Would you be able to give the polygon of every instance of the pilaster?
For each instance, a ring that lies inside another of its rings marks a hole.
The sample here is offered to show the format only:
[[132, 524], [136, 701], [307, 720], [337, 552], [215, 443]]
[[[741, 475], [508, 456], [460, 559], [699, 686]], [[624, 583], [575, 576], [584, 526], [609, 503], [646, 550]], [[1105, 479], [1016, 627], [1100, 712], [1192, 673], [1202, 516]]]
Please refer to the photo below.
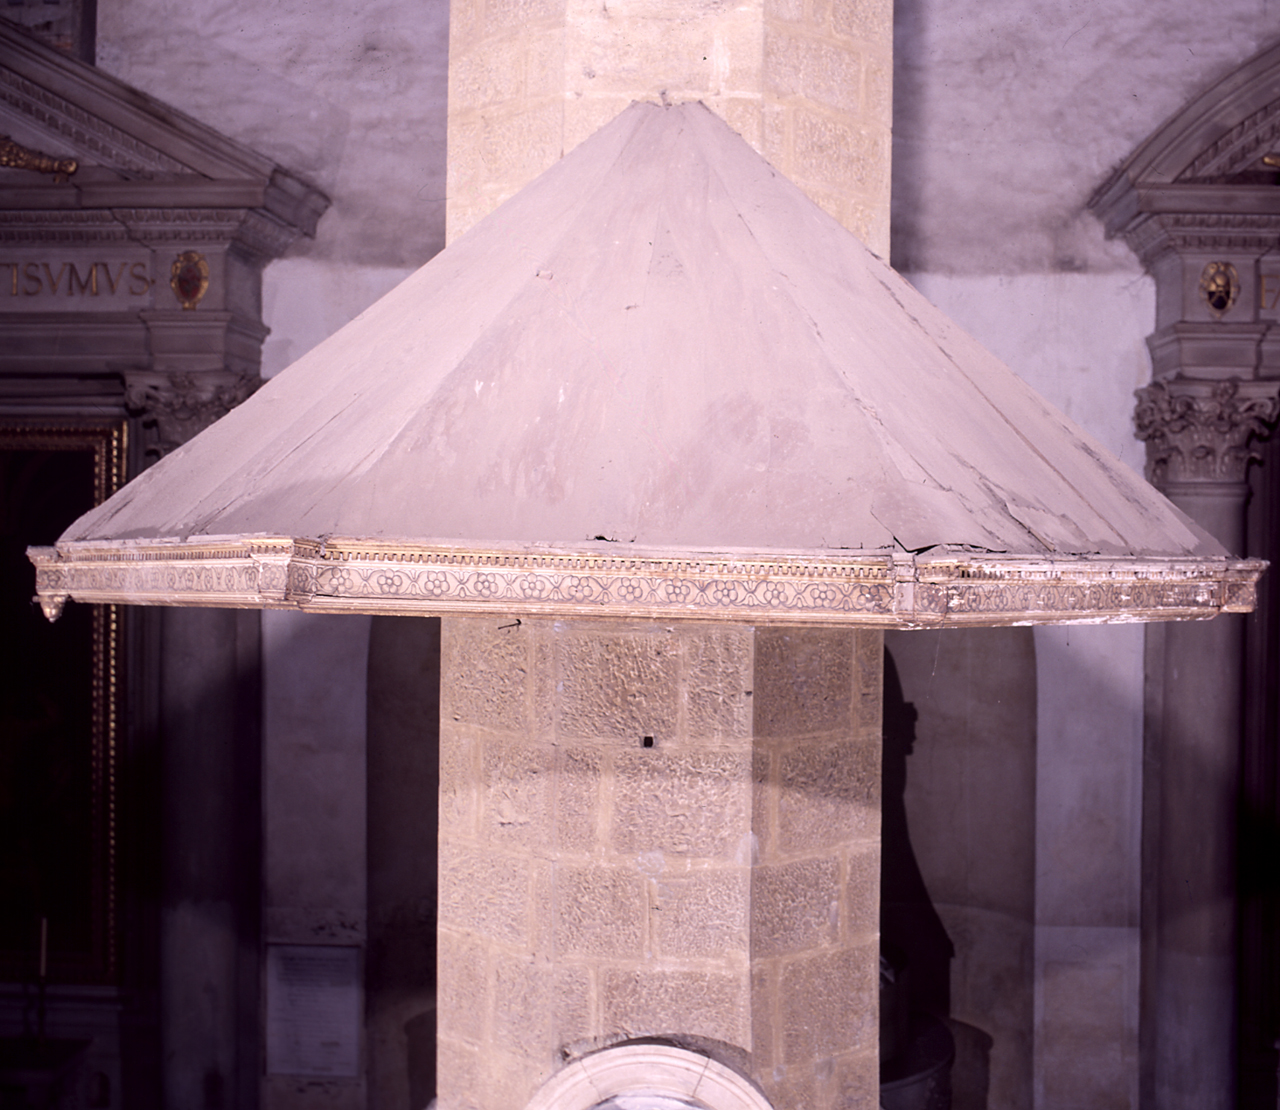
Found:
[[887, 0], [757, 0], [734, 5], [692, 7], [677, 0], [651, 0], [605, 5], [568, 0], [511, 3], [504, 0], [453, 0], [450, 27], [448, 238], [452, 240], [636, 100], [669, 103], [701, 99], [833, 216], [887, 258], [892, 80], [892, 4]]
[[777, 1107], [878, 1106], [877, 1013], [881, 634], [877, 631], [783, 629], [629, 622], [445, 618], [442, 644], [438, 1093], [442, 1107], [520, 1110], [565, 1064], [625, 1042], [654, 1037], [697, 1049], [755, 1083]]

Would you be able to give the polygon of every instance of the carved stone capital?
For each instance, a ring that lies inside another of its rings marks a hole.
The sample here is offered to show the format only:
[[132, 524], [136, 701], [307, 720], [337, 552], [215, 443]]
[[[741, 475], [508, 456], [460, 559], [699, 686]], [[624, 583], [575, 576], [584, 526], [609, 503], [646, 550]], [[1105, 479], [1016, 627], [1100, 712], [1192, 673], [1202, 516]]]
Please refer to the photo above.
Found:
[[245, 374], [225, 370], [191, 373], [167, 373], [155, 371], [134, 371], [126, 374], [125, 404], [131, 414], [142, 418], [143, 427], [153, 432], [154, 440], [148, 445], [147, 454], [154, 459], [162, 456], [189, 440], [250, 396], [260, 383], [258, 379]]
[[1195, 380], [1158, 381], [1136, 392], [1135, 424], [1137, 437], [1147, 444], [1147, 478], [1158, 487], [1181, 482], [1244, 483], [1249, 460], [1258, 457], [1249, 446], [1254, 439], [1267, 436], [1280, 408], [1277, 398], [1280, 382], [1247, 382], [1232, 379], [1215, 381]]

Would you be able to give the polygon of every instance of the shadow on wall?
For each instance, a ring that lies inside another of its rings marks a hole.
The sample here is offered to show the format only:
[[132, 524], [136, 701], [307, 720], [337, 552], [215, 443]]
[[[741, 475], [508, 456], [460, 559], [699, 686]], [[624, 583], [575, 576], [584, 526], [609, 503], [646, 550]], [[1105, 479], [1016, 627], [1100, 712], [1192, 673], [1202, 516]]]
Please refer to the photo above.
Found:
[[367, 765], [369, 955], [366, 982], [370, 1096], [374, 1105], [422, 1110], [435, 1095], [437, 815], [439, 768], [440, 619], [416, 617], [374, 617], [371, 628], [368, 669]]
[[886, 633], [884, 725], [882, 936], [905, 951], [912, 964], [911, 1000], [916, 1012], [945, 1018], [955, 1040], [956, 1058], [952, 1074], [953, 1108], [983, 1110], [992, 1105], [1021, 1110], [1032, 1105], [1036, 698], [1035, 649], [1030, 628]]
[[[955, 1056], [950, 1078], [951, 1110], [987, 1110], [992, 1037], [977, 1027], [950, 1017], [950, 966], [956, 950], [931, 900], [912, 847], [905, 803], [909, 757], [915, 745], [918, 714], [914, 704], [905, 700], [893, 655], [886, 648], [884, 668], [882, 808], [881, 945], [892, 953], [903, 969], [911, 1014], [918, 1028], [920, 1015], [943, 1017], [954, 1042]], [[882, 1077], [894, 1074], [882, 1068]]]

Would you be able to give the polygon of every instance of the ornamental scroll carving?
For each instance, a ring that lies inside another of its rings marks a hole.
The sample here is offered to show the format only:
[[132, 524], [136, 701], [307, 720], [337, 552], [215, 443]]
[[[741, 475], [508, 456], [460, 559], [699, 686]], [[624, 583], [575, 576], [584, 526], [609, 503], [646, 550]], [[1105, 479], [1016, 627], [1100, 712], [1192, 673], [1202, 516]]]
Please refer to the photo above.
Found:
[[75, 159], [59, 158], [25, 147], [5, 135], [0, 135], [0, 166], [34, 171], [54, 175], [55, 181], [63, 182], [77, 171], [78, 165]]
[[1277, 383], [1255, 383], [1261, 387], [1243, 391], [1238, 379], [1215, 382], [1157, 382], [1136, 392], [1135, 422], [1137, 437], [1147, 443], [1147, 478], [1159, 487], [1178, 482], [1206, 482], [1243, 483], [1249, 461], [1259, 456], [1249, 446], [1253, 439], [1267, 436], [1280, 408], [1276, 395]]
[[152, 459], [162, 457], [196, 435], [250, 396], [259, 383], [248, 375], [227, 371], [205, 371], [195, 373], [133, 372], [126, 377], [125, 401], [130, 414], [141, 417], [143, 428], [153, 434], [146, 453]]

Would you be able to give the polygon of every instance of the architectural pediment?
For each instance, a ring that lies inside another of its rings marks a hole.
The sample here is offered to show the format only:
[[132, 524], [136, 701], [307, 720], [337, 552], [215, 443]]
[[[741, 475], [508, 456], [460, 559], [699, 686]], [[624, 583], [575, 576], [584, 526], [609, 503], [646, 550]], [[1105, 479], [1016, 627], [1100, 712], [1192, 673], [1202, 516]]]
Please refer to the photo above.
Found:
[[0, 20], [0, 416], [24, 423], [88, 419], [133, 420], [133, 449], [155, 458], [207, 425], [257, 388], [265, 327], [261, 317], [261, 272], [300, 235], [312, 235], [329, 198], [273, 161], [87, 64], [45, 45], [13, 24]]
[[[1090, 204], [1105, 224], [1109, 234], [1131, 236], [1143, 216], [1164, 214], [1220, 216], [1216, 222], [1196, 221], [1198, 235], [1209, 245], [1222, 246], [1274, 233], [1273, 218], [1280, 214], [1280, 46], [1277, 42], [1189, 102], [1139, 145], [1097, 192]], [[1132, 242], [1140, 254], [1146, 241]]]
[[281, 223], [282, 230], [311, 235], [328, 202], [324, 195], [272, 161], [99, 70], [47, 46], [15, 26], [0, 19], [0, 133], [23, 150], [58, 163], [75, 162], [74, 172], [68, 173], [0, 157], [0, 209], [51, 210], [122, 208], [231, 207], [255, 209]]

